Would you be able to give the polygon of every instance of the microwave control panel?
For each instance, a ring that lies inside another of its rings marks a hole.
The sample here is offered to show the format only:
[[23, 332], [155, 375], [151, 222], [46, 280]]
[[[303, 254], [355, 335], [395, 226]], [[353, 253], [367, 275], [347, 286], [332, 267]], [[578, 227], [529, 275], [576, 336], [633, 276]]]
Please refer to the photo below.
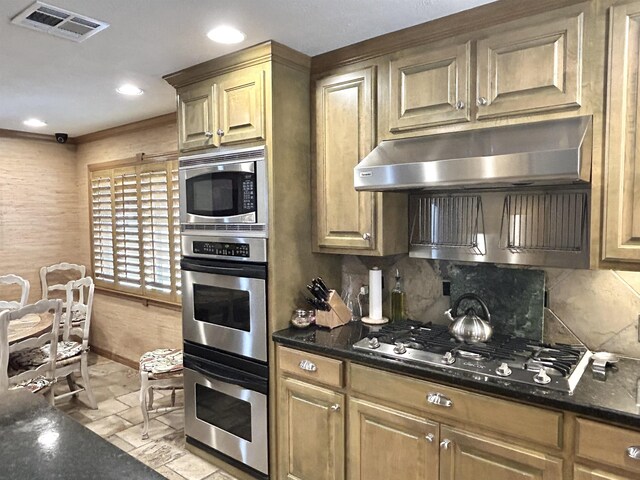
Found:
[[214, 242], [198, 241], [192, 241], [193, 254], [201, 254], [234, 257], [250, 257], [250, 248], [248, 244], [240, 243]]
[[242, 182], [242, 204], [240, 208], [243, 213], [247, 213], [256, 211], [256, 200], [255, 183], [255, 179], [253, 174], [243, 175]]

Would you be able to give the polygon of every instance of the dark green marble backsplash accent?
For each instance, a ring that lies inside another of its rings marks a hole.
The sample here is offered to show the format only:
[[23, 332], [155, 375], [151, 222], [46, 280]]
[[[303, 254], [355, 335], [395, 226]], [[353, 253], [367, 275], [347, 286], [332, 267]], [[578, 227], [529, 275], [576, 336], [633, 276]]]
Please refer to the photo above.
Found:
[[[543, 336], [544, 320], [544, 296], [545, 274], [543, 270], [531, 270], [508, 268], [502, 268], [491, 265], [469, 265], [449, 263], [443, 266], [442, 276], [451, 281], [451, 306], [455, 303], [457, 298], [466, 293], [474, 293], [481, 297], [486, 303], [492, 316], [492, 325], [496, 332], [507, 333], [541, 340]], [[481, 312], [480, 306], [475, 302], [470, 302], [477, 313]], [[458, 310], [459, 315], [465, 311], [466, 299]]]

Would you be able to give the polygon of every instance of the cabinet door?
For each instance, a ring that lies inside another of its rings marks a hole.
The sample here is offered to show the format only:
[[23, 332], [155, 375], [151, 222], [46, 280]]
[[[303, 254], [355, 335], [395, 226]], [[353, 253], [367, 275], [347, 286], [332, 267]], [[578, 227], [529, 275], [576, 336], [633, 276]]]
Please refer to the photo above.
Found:
[[581, 106], [581, 89], [583, 13], [575, 13], [568, 16], [555, 11], [538, 17], [535, 25], [496, 32], [477, 43], [477, 118], [486, 118], [553, 110]]
[[349, 404], [349, 431], [347, 448], [349, 453], [348, 472], [348, 480], [386, 480], [396, 478], [406, 480], [438, 480], [438, 424], [431, 422], [419, 417], [357, 399], [350, 399]]
[[207, 81], [181, 88], [177, 91], [178, 112], [179, 150], [184, 151], [201, 148], [218, 146], [218, 136], [214, 134], [217, 122], [215, 101], [216, 97], [216, 84], [211, 81]]
[[626, 476], [622, 476], [605, 471], [597, 468], [589, 467], [581, 465], [574, 465], [574, 476], [573, 480], [631, 480], [638, 477]]
[[219, 96], [218, 100], [219, 116], [219, 127], [221, 135], [220, 144], [234, 143], [251, 140], [264, 139], [264, 70], [260, 66], [230, 73], [217, 78]]
[[279, 393], [278, 424], [279, 470], [278, 479], [303, 480], [344, 480], [344, 395], [289, 378], [281, 378]]
[[556, 480], [562, 478], [562, 460], [527, 448], [501, 442], [490, 438], [469, 433], [449, 427], [442, 426], [440, 436], [441, 440], [440, 449], [440, 480], [475, 480], [480, 479], [503, 480]]
[[329, 77], [318, 81], [316, 85], [316, 154], [315, 177], [316, 217], [316, 245], [320, 248], [334, 248], [375, 250], [377, 237], [375, 230], [376, 194], [371, 192], [355, 192], [353, 168], [374, 148], [374, 67], [345, 74]]
[[640, 1], [628, 4], [612, 7], [611, 12], [609, 61], [607, 101], [606, 138], [606, 158], [607, 178], [605, 186], [605, 206], [606, 212], [603, 235], [604, 243], [603, 255], [605, 260], [640, 261], [640, 152], [637, 147], [640, 143], [640, 126], [638, 121], [640, 73]]
[[405, 130], [436, 125], [470, 121], [469, 108], [470, 42], [463, 44], [431, 49], [425, 46], [417, 53], [399, 56], [390, 60], [389, 107], [389, 129], [392, 133]]

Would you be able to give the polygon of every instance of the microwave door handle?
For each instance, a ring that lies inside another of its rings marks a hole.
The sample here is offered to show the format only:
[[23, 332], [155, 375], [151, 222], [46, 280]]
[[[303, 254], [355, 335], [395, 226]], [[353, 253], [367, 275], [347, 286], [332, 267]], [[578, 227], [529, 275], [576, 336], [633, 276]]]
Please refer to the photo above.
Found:
[[[203, 368], [196, 364], [190, 363], [186, 368], [194, 370], [204, 376], [225, 383], [236, 385], [246, 389], [255, 390], [257, 389], [260, 390], [260, 382], [255, 382], [248, 380], [240, 378], [234, 377], [228, 377], [219, 373], [216, 373], [204, 368]], [[266, 388], [266, 385], [263, 387]]]

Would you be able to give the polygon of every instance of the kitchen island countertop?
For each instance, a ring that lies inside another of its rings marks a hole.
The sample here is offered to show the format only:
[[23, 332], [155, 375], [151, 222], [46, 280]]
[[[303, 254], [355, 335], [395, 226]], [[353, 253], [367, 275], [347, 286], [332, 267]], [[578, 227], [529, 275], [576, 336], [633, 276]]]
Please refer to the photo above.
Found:
[[51, 407], [42, 396], [23, 390], [17, 390], [0, 395], [0, 462], [2, 466], [0, 478], [31, 479], [112, 479], [143, 480], [164, 479], [164, 477], [55, 408]]
[[360, 322], [353, 322], [331, 330], [314, 326], [304, 330], [290, 328], [273, 333], [273, 338], [276, 343], [302, 350], [341, 359], [350, 360], [356, 363], [393, 372], [400, 373], [423, 379], [466, 388], [526, 402], [531, 404], [556, 408], [640, 429], [640, 406], [638, 406], [638, 385], [640, 381], [640, 361], [622, 357], [616, 367], [607, 369], [606, 379], [595, 378], [589, 365], [572, 394], [565, 393], [503, 380], [482, 380], [472, 373], [455, 371], [428, 365], [418, 365], [395, 359], [389, 359], [353, 349], [352, 345], [367, 335], [370, 328]]

